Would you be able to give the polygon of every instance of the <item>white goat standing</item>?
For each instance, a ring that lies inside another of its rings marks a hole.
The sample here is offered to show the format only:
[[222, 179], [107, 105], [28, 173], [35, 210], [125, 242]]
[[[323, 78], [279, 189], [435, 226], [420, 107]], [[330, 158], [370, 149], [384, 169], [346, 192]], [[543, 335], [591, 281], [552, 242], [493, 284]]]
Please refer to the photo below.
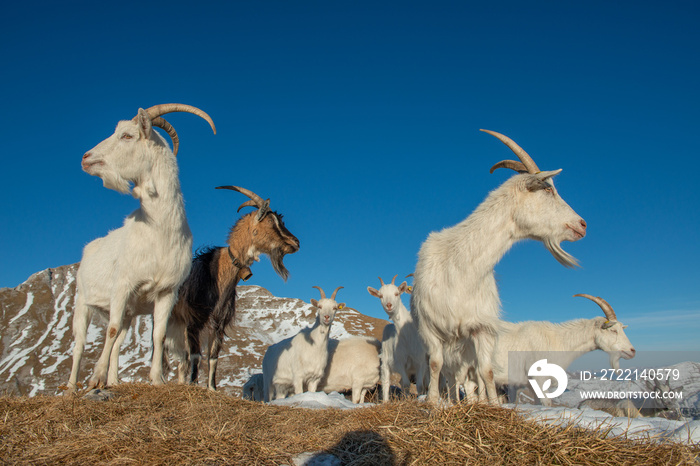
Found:
[[293, 337], [288, 338], [270, 346], [263, 357], [264, 401], [269, 402], [274, 394], [275, 399], [284, 398], [292, 389], [295, 394], [303, 393], [305, 384], [309, 392], [316, 392], [321, 379], [328, 363], [328, 344], [330, 328], [337, 310], [342, 309], [346, 303], [337, 303], [334, 298], [341, 287], [336, 288], [332, 294], [331, 298], [327, 298], [322, 288], [315, 286], [320, 292], [322, 298], [318, 301], [311, 298], [311, 304], [318, 309], [314, 325], [303, 329]]
[[385, 284], [380, 276], [379, 279], [382, 286], [378, 290], [368, 286], [367, 289], [370, 295], [379, 298], [383, 308], [393, 322], [384, 327], [382, 338], [381, 365], [382, 401], [388, 403], [390, 390], [390, 378], [393, 371], [401, 376], [401, 388], [404, 393], [408, 393], [410, 388], [410, 375], [415, 376], [417, 395], [424, 394], [427, 371], [427, 356], [412, 315], [406, 308], [401, 299], [401, 294], [410, 292], [409, 287], [405, 281], [398, 286], [394, 283], [398, 275], [395, 275], [390, 284]]
[[[577, 294], [573, 296], [585, 297], [597, 303], [606, 316], [589, 319], [578, 319], [558, 324], [545, 321], [530, 321], [515, 323], [502, 321], [494, 349], [493, 362], [495, 384], [501, 386], [509, 384], [528, 387], [527, 377], [530, 366], [540, 359], [544, 358], [566, 370], [575, 359], [590, 351], [601, 350], [609, 354], [611, 368], [619, 369], [619, 358], [632, 359], [637, 353], [623, 330], [627, 327], [618, 321], [612, 306], [604, 299], [586, 294]], [[551, 405], [551, 398], [541, 400], [543, 405]]]
[[[100, 387], [117, 382], [119, 347], [125, 337], [128, 325], [135, 315], [153, 314], [153, 352], [150, 379], [153, 384], [163, 384], [162, 369], [163, 347], [167, 321], [177, 297], [177, 290], [191, 269], [192, 237], [186, 218], [175, 155], [178, 148], [178, 138], [173, 127], [160, 116], [173, 112], [189, 112], [206, 119], [216, 133], [214, 123], [206, 113], [194, 107], [180, 104], [163, 104], [139, 111], [135, 119], [119, 122], [114, 133], [85, 154], [82, 160], [83, 170], [102, 179], [106, 188], [131, 194], [140, 201], [140, 206], [125, 219], [123, 226], [86, 245], [77, 275], [77, 284], [73, 331], [75, 340], [72, 370], [68, 386], [70, 392], [75, 390], [88, 327], [94, 310], [108, 316], [109, 323], [106, 331], [104, 348], [88, 387]], [[163, 137], [153, 130], [153, 125], [165, 129], [174, 141], [172, 153]]]
[[340, 392], [352, 390], [352, 402], [356, 404], [364, 401], [367, 391], [375, 387], [379, 381], [380, 360], [379, 353], [382, 345], [376, 338], [368, 337], [351, 337], [340, 340], [330, 339], [328, 347], [329, 355], [328, 363], [323, 377], [319, 385], [324, 392], [329, 393], [335, 391]]
[[[466, 359], [467, 340], [472, 338], [477, 356], [477, 372], [484, 382], [489, 401], [498, 403], [491, 362], [500, 313], [500, 304], [493, 268], [515, 242], [528, 238], [540, 240], [560, 263], [569, 267], [577, 265], [576, 260], [561, 249], [559, 242], [580, 240], [585, 235], [586, 223], [558, 194], [551, 179], [562, 170], [541, 172], [527, 153], [510, 139], [499, 133], [483, 130], [501, 140], [520, 158], [521, 162], [508, 160], [497, 163], [491, 170], [502, 167], [513, 169], [521, 173], [512, 177], [491, 193], [468, 218], [453, 227], [431, 233], [421, 247], [415, 272], [411, 306], [429, 357], [430, 380], [428, 398], [433, 404], [439, 401], [439, 380], [445, 359], [444, 352], [453, 353], [446, 360], [457, 361]], [[460, 367], [448, 368], [447, 372], [458, 373]]]

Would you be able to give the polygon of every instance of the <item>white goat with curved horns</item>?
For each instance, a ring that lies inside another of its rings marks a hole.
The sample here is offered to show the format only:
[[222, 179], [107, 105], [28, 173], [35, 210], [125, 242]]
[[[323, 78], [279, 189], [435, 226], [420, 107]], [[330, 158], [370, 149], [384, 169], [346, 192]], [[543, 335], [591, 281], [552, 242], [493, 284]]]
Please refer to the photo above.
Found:
[[[577, 294], [573, 296], [588, 298], [599, 305], [605, 315], [588, 319], [578, 319], [560, 323], [554, 323], [546, 321], [501, 322], [493, 356], [494, 378], [496, 385], [501, 386], [511, 384], [512, 388], [529, 387], [527, 380], [529, 367], [540, 359], [546, 358], [548, 362], [556, 364], [565, 370], [579, 357], [586, 353], [596, 350], [604, 351], [609, 354], [611, 368], [620, 369], [619, 358], [632, 359], [637, 353], [623, 330], [627, 327], [619, 322], [611, 305], [602, 298], [586, 294]], [[551, 399], [542, 399], [543, 404], [551, 404]], [[512, 395], [516, 390], [511, 390]]]
[[85, 246], [78, 272], [73, 328], [74, 338], [73, 364], [68, 386], [70, 392], [75, 390], [87, 331], [93, 312], [97, 311], [108, 317], [109, 322], [106, 333], [104, 347], [88, 387], [100, 387], [117, 383], [119, 347], [125, 336], [128, 325], [135, 315], [153, 314], [153, 352], [150, 379], [153, 384], [163, 384], [162, 370], [163, 346], [167, 321], [177, 297], [178, 289], [191, 269], [192, 236], [186, 217], [175, 155], [168, 147], [166, 140], [154, 130], [153, 126], [163, 128], [172, 138], [175, 153], [179, 142], [175, 129], [161, 116], [173, 112], [189, 112], [206, 119], [216, 134], [215, 126], [209, 115], [197, 108], [181, 104], [163, 104], [140, 110], [134, 119], [119, 122], [114, 133], [85, 154], [82, 159], [82, 167], [87, 173], [101, 178], [105, 187], [124, 193], [130, 193], [140, 201], [140, 206], [125, 219], [123, 226]]
[[[557, 194], [551, 179], [562, 170], [541, 172], [530, 156], [513, 141], [500, 133], [483, 130], [499, 139], [517, 155], [521, 162], [510, 160], [499, 162], [490, 171], [504, 166], [519, 172], [489, 194], [470, 216], [455, 226], [431, 233], [421, 247], [415, 271], [411, 306], [429, 357], [430, 378], [428, 400], [435, 403], [439, 400], [439, 382], [444, 360], [455, 362], [467, 360], [468, 340], [472, 338], [477, 357], [477, 372], [484, 381], [489, 401], [498, 403], [491, 362], [500, 313], [500, 304], [493, 268], [516, 241], [530, 238], [542, 241], [556, 259], [565, 266], [572, 267], [577, 265], [577, 261], [558, 246], [561, 241], [576, 241], [584, 237], [587, 223]], [[460, 367], [446, 367], [447, 373], [460, 373]]]

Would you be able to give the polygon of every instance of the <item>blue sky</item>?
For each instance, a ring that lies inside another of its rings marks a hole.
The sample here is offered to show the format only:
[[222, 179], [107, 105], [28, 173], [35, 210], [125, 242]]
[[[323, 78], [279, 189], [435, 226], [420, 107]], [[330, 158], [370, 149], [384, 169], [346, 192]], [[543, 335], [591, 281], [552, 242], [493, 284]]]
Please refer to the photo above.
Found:
[[213, 187], [235, 183], [268, 198], [301, 242], [300, 251], [284, 260], [292, 275], [286, 284], [275, 274], [266, 258], [254, 266], [251, 281], [282, 297], [317, 298], [316, 284], [327, 290], [344, 285], [337, 297], [365, 314], [385, 318], [378, 301], [365, 288], [413, 271], [420, 246], [429, 233], [458, 223], [511, 174], [505, 170], [487, 172], [495, 162], [513, 156], [507, 148], [479, 128], [493, 129], [511, 137], [530, 153], [543, 170], [563, 168], [555, 183], [561, 195], [588, 223], [588, 237], [562, 246], [581, 261], [581, 269], [562, 268], [539, 242], [519, 242], [496, 267], [505, 319], [563, 321], [600, 314], [595, 303], [571, 296], [577, 292], [601, 295], [613, 305], [639, 350], [700, 350], [699, 197], [696, 185], [700, 123], [700, 4], [690, 1], [650, 2], [451, 2], [286, 1], [174, 2], [67, 3], [45, 2], [6, 5], [0, 23], [3, 182], [0, 186], [3, 220], [0, 230], [0, 287], [15, 287], [36, 271], [80, 261], [82, 246], [116, 228], [138, 204], [132, 197], [108, 190], [80, 169], [81, 155], [111, 134], [118, 120], [132, 118], [139, 108], [169, 102], [192, 104], [211, 114], [219, 133], [213, 136], [206, 122], [186, 113], [168, 116], [180, 135], [181, 182], [195, 246], [222, 245], [244, 196]]

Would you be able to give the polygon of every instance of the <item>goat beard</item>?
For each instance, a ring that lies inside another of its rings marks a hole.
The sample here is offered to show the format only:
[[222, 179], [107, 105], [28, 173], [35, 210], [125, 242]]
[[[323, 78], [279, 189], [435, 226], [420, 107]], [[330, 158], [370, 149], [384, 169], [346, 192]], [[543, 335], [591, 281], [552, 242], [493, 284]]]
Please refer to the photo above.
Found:
[[563, 250], [558, 242], [552, 239], [547, 238], [543, 241], [545, 246], [559, 263], [567, 267], [573, 268], [579, 266], [577, 259]]
[[94, 174], [101, 178], [103, 182], [103, 186], [108, 189], [111, 189], [124, 194], [129, 194], [131, 191], [131, 186], [129, 182], [117, 174], [111, 171], [106, 170], [102, 172]]
[[284, 265], [283, 260], [285, 254], [280, 248], [275, 248], [270, 252], [269, 256], [273, 267], [276, 273], [285, 281], [287, 280], [289, 273]]

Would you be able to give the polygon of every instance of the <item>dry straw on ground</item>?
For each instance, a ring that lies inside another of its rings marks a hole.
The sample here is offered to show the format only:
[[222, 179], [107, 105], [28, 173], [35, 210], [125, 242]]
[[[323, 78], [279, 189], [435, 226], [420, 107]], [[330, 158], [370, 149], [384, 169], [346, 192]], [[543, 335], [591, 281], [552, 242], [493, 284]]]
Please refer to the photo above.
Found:
[[198, 465], [243, 464], [247, 465], [290, 464], [292, 457], [303, 452], [324, 450], [339, 457], [345, 465], [413, 464], [693, 464], [700, 453], [700, 446], [605, 438], [605, 431], [592, 432], [572, 427], [559, 428], [525, 420], [511, 410], [480, 404], [462, 404], [446, 409], [430, 409], [424, 402], [406, 401], [353, 410], [316, 410], [271, 406], [193, 387], [175, 385], [156, 386], [127, 384], [114, 389], [118, 396], [108, 401], [91, 401], [77, 396], [33, 397], [0, 397], [0, 464], [87, 464], [114, 465], [189, 464]]

